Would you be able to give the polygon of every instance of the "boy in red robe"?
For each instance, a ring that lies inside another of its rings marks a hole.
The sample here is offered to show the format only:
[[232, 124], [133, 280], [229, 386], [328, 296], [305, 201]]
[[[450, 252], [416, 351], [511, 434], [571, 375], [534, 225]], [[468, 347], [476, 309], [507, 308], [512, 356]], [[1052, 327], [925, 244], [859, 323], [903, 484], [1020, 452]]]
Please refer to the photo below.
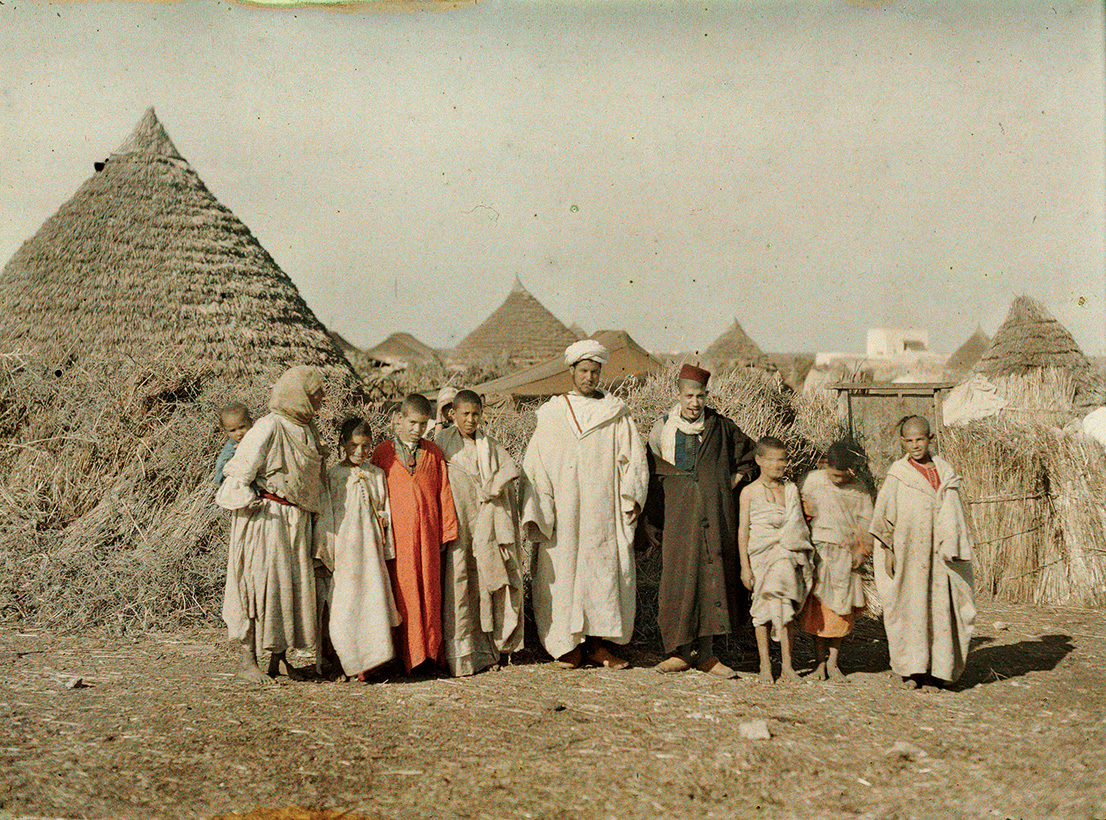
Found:
[[402, 621], [396, 632], [396, 648], [408, 673], [427, 661], [443, 663], [441, 555], [444, 546], [458, 538], [458, 524], [444, 455], [435, 444], [422, 438], [433, 411], [431, 404], [423, 395], [415, 393], [407, 396], [394, 416], [392, 438], [377, 446], [370, 461], [384, 471], [387, 483], [396, 558], [388, 562], [396, 604]]

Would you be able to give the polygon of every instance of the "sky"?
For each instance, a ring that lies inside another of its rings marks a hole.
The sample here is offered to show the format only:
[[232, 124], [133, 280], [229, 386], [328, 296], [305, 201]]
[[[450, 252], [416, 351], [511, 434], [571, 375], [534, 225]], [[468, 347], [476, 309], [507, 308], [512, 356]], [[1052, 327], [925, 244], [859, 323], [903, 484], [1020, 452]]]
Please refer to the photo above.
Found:
[[0, 259], [6, 261], [124, 139], [149, 105], [208, 188], [244, 222], [294, 282], [323, 323], [364, 347], [402, 330], [440, 348], [454, 345], [503, 301], [516, 277], [561, 320], [587, 329], [625, 328], [645, 347], [661, 351], [703, 349], [735, 319], [767, 351], [862, 351], [869, 326], [924, 327], [935, 350], [951, 353], [978, 325], [993, 333], [1014, 297], [1026, 293], [1044, 302], [1090, 355], [1106, 353], [1103, 5], [1056, 0], [718, 2], [481, 2], [436, 10], [271, 8], [211, 2], [59, 4], [5, 0], [0, 15]]

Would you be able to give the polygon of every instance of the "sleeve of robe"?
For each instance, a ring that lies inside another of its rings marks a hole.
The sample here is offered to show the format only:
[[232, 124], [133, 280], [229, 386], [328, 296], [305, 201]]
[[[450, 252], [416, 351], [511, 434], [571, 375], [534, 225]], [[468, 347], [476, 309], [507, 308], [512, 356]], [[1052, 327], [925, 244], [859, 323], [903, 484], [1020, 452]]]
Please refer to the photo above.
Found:
[[666, 417], [663, 416], [655, 422], [649, 433], [648, 446], [650, 451], [657, 457], [663, 457], [662, 448], [662, 435]]
[[490, 488], [493, 495], [497, 495], [505, 489], [510, 482], [518, 478], [520, 474], [518, 467], [508, 451], [500, 443], [492, 441], [492, 445], [495, 449], [497, 459], [499, 467], [496, 473], [492, 478]]
[[345, 487], [335, 488], [331, 482], [331, 478], [328, 473], [324, 479], [322, 508], [319, 514], [313, 535], [314, 541], [313, 557], [321, 561], [330, 572], [334, 571], [337, 530], [342, 516], [337, 506], [338, 500], [336, 495], [340, 492], [345, 493]]
[[881, 544], [887, 547], [894, 547], [894, 532], [897, 519], [897, 493], [899, 482], [894, 476], [889, 476], [878, 494], [869, 529], [871, 535], [875, 537]]
[[439, 497], [441, 514], [441, 537], [442, 547], [458, 539], [459, 528], [455, 505], [451, 487], [448, 476], [448, 465], [444, 457], [439, 457], [440, 489]]
[[242, 509], [257, 500], [258, 496], [254, 489], [250, 486], [255, 480], [265, 464], [274, 434], [274, 421], [269, 415], [258, 421], [246, 434], [236, 449], [235, 454], [225, 464], [223, 470], [224, 480], [217, 493], [215, 500], [217, 505], [225, 509], [234, 510]]
[[736, 475], [740, 476], [740, 483], [747, 483], [754, 479], [758, 469], [755, 459], [755, 446], [753, 441], [734, 424], [734, 433], [733, 437], [734, 445], [730, 470], [731, 476]]
[[542, 457], [541, 444], [544, 438], [540, 415], [538, 426], [525, 451], [523, 463], [523, 472], [525, 479], [522, 506], [521, 526], [524, 533], [531, 529], [529, 537], [534, 535], [532, 530], [536, 529], [543, 540], [551, 540], [556, 524], [556, 518], [553, 483]]
[[649, 470], [643, 444], [633, 419], [627, 414], [617, 422], [616, 445], [618, 452], [618, 464], [621, 480], [622, 511], [629, 513], [636, 507], [640, 510], [645, 506], [649, 481]]

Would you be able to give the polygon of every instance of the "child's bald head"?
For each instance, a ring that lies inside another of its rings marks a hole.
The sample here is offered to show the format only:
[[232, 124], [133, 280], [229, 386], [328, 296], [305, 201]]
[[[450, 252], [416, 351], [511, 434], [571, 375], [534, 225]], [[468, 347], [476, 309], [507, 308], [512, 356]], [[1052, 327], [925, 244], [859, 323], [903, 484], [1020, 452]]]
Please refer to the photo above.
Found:
[[900, 432], [902, 445], [907, 455], [916, 461], [925, 462], [930, 458], [930, 447], [932, 438], [930, 425], [925, 418], [918, 416], [911, 416], [904, 419], [900, 425]]

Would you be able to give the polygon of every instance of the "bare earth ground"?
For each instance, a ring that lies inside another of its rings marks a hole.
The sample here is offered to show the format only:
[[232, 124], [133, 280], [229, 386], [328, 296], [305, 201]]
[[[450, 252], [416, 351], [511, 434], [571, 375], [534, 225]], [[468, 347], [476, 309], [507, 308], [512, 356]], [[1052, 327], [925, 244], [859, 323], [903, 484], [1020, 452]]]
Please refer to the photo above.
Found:
[[[761, 685], [753, 680], [721, 681], [693, 672], [667, 677], [648, 669], [562, 671], [534, 656], [506, 670], [461, 680], [439, 678], [378, 684], [292, 683], [268, 687], [237, 684], [225, 638], [215, 630], [118, 638], [102, 635], [59, 636], [2, 627], [0, 638], [0, 817], [203, 818], [218, 813], [292, 804], [358, 810], [373, 818], [1046, 818], [1106, 818], [1106, 724], [1101, 673], [1105, 658], [1103, 613], [983, 605], [968, 671], [959, 691], [902, 691], [889, 674], [881, 626], [868, 620], [846, 646], [850, 684]], [[740, 721], [767, 717], [772, 739], [746, 741], [737, 731]], [[924, 754], [912, 758], [886, 753], [899, 740], [916, 745]], [[72, 676], [82, 676], [88, 688], [66, 689]], [[633, 658], [644, 665], [657, 658], [640, 652]]]

